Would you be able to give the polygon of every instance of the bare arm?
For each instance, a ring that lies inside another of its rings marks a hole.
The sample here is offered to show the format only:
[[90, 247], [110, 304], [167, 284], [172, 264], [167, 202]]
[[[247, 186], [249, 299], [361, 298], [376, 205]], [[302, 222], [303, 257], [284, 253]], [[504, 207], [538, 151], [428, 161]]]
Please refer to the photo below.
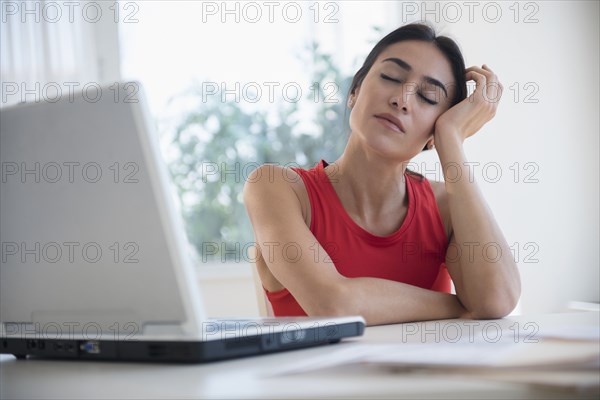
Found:
[[[464, 170], [467, 161], [461, 144], [456, 143], [438, 149], [444, 173], [450, 176], [445, 176], [449, 207], [453, 229], [446, 259], [446, 264], [455, 286], [457, 294], [461, 302], [474, 318], [501, 318], [513, 310], [519, 298], [521, 289], [519, 273], [508, 244], [489, 207], [474, 180], [469, 179], [468, 172]], [[456, 172], [463, 167], [460, 175]]]
[[[437, 292], [394, 281], [368, 277], [346, 278], [339, 273], [307, 226], [303, 218], [299, 199], [286, 177], [292, 176], [293, 172], [277, 166], [263, 165], [250, 175], [244, 189], [244, 202], [253, 227], [257, 246], [269, 270], [280, 283], [288, 289], [309, 316], [362, 315], [369, 325], [425, 320], [455, 318], [464, 316], [466, 311], [455, 295]], [[291, 248], [295, 251], [283, 251]]]
[[455, 284], [457, 295], [472, 317], [477, 318], [499, 318], [505, 316], [515, 307], [521, 292], [520, 276], [509, 247], [491, 211], [481, 193], [475, 181], [468, 178], [469, 174], [464, 169], [467, 161], [463, 149], [464, 140], [473, 135], [495, 116], [503, 88], [496, 75], [485, 63], [482, 67], [474, 66], [465, 69], [465, 80], [475, 80], [476, 88], [470, 96], [447, 110], [436, 121], [434, 135], [435, 143], [444, 173], [453, 233], [448, 251], [446, 264]]

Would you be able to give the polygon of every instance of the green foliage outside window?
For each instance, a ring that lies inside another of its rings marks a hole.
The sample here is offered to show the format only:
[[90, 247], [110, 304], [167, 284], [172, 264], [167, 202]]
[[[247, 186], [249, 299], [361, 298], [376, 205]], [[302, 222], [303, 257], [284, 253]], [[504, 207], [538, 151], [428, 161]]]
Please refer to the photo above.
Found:
[[[184, 116], [178, 123], [171, 143], [177, 150], [178, 156], [170, 165], [170, 171], [180, 197], [188, 237], [203, 261], [222, 262], [241, 262], [250, 261], [245, 252], [255, 238], [243, 204], [242, 193], [245, 180], [253, 169], [264, 163], [311, 168], [320, 160], [335, 161], [342, 153], [347, 141], [348, 123], [345, 99], [352, 77], [343, 75], [330, 56], [321, 52], [317, 44], [306, 46], [306, 54], [310, 59], [301, 61], [313, 66], [313, 73], [310, 80], [313, 86], [309, 96], [302, 96], [298, 102], [275, 102], [277, 118], [270, 118], [265, 111], [247, 111], [236, 101], [222, 102], [220, 94], [203, 97], [200, 89], [191, 91], [192, 96], [201, 101], [200, 106]], [[309, 107], [313, 118], [310, 129], [298, 132], [300, 117], [300, 108], [303, 104]], [[337, 90], [332, 98], [332, 82]]]

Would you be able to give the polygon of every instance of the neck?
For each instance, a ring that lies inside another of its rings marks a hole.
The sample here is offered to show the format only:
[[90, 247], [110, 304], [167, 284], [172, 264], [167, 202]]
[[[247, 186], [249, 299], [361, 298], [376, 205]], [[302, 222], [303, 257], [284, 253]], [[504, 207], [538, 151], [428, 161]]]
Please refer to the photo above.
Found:
[[380, 155], [366, 149], [357, 142], [356, 138], [351, 135], [346, 148], [342, 156], [326, 169], [328, 175], [335, 189], [347, 212], [366, 222], [374, 222], [385, 219], [391, 215], [397, 215], [399, 209], [405, 208], [408, 202], [404, 175], [408, 161], [404, 162], [384, 158]]

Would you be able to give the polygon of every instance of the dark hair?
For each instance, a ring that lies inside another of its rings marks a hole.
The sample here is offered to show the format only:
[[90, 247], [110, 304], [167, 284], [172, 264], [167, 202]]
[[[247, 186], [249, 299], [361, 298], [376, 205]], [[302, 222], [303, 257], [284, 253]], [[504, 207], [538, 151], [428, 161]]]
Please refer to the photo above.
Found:
[[[445, 36], [438, 36], [433, 27], [425, 23], [410, 23], [399, 28], [388, 34], [377, 43], [366, 58], [362, 66], [354, 76], [349, 89], [345, 103], [346, 105], [348, 99], [362, 83], [377, 58], [388, 46], [401, 41], [414, 40], [422, 41], [434, 44], [444, 55], [451, 64], [453, 77], [456, 83], [456, 92], [450, 106], [450, 108], [466, 98], [467, 92], [465, 73], [465, 63], [460, 49], [454, 40]], [[407, 169], [408, 172], [413, 173], [422, 177], [423, 176]], [[423, 150], [427, 150], [426, 146]]]

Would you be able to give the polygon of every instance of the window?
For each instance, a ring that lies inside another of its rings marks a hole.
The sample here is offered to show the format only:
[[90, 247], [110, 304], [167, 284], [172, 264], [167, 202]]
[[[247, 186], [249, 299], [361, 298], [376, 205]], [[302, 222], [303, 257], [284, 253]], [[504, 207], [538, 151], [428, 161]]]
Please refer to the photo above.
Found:
[[347, 139], [345, 97], [351, 78], [382, 30], [396, 27], [392, 11], [398, 6], [393, 2], [213, 2], [167, 1], [137, 2], [124, 0], [112, 2], [85, 1], [73, 3], [35, 1], [2, 3], [2, 105], [55, 97], [56, 91], [77, 89], [90, 82], [107, 84], [118, 80], [138, 80], [143, 84], [160, 135], [161, 145], [177, 189], [189, 239], [202, 261], [210, 263], [230, 263], [247, 262], [246, 250], [253, 241], [253, 233], [242, 202], [242, 189], [246, 178], [255, 167], [266, 162], [309, 168], [321, 159], [333, 161], [341, 154]]
[[222, 3], [198, 2], [150, 2], [141, 4], [139, 22], [119, 25], [123, 78], [140, 80], [145, 85], [161, 136], [161, 144], [178, 191], [189, 239], [204, 263], [248, 263], [247, 249], [253, 242], [253, 232], [242, 201], [242, 191], [245, 180], [254, 168], [265, 162], [309, 168], [321, 159], [332, 161], [339, 157], [347, 141], [345, 97], [353, 74], [379, 36], [377, 21], [365, 21], [365, 14], [384, 16], [391, 5], [387, 3], [357, 2], [283, 2], [272, 10], [272, 23], [268, 17], [268, 10], [260, 1], [255, 7], [243, 2]]

